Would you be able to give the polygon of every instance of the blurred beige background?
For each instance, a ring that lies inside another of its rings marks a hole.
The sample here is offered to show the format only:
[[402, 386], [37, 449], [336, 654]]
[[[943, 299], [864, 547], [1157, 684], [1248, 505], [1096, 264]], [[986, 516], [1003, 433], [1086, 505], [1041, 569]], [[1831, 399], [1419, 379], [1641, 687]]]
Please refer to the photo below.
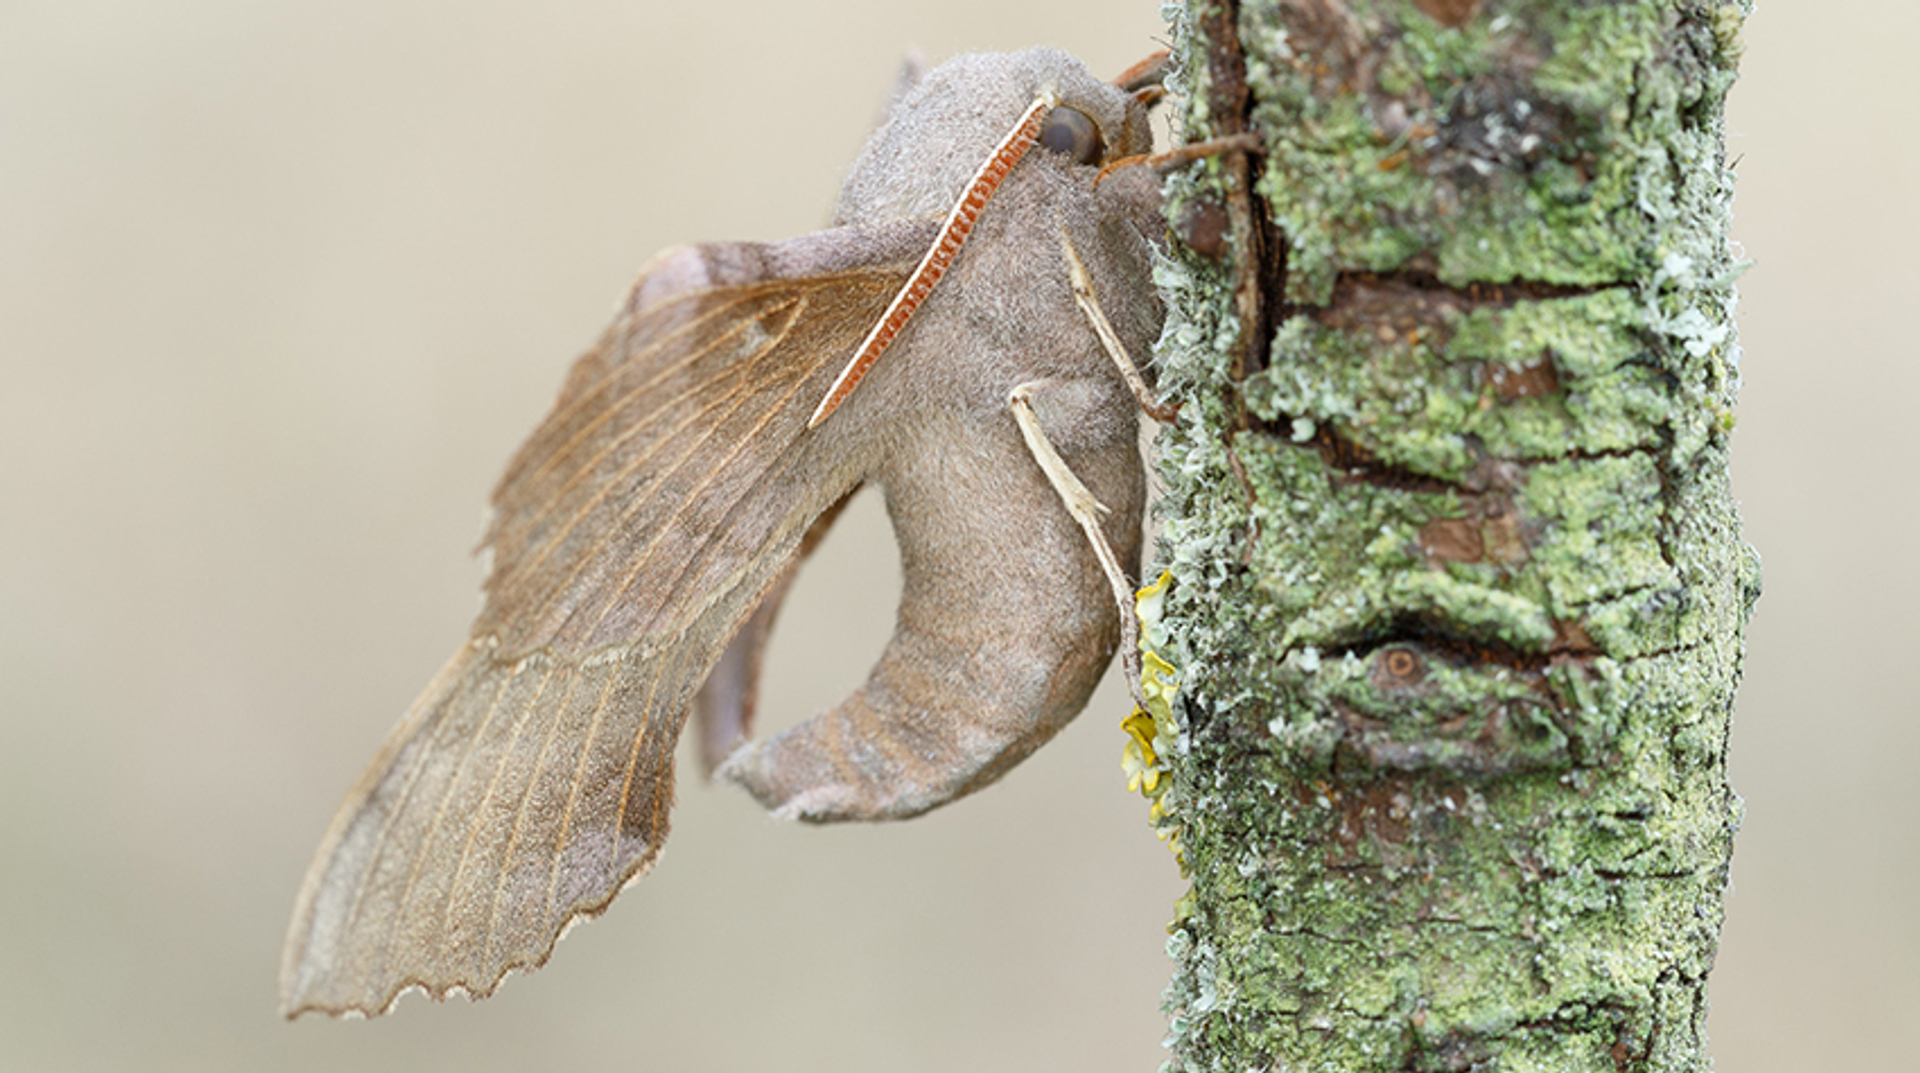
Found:
[[[1159, 1060], [1162, 927], [1181, 886], [1118, 771], [1124, 703], [1112, 680], [1083, 720], [991, 792], [905, 826], [828, 829], [776, 827], [740, 792], [684, 781], [671, 852], [607, 917], [574, 933], [549, 966], [479, 1005], [409, 1000], [373, 1024], [275, 1018], [275, 961], [295, 886], [333, 807], [403, 707], [465, 633], [480, 573], [468, 556], [492, 480], [646, 256], [680, 240], [784, 237], [818, 227], [908, 42], [937, 60], [958, 51], [1054, 43], [1113, 73], [1157, 46], [1154, 2], [598, 2], [10, 0], [0, 7], [0, 1059], [0, 1070], [366, 1070], [628, 1068], [652, 1070], [1153, 1069]], [[1920, 373], [1908, 320], [1920, 234], [1920, 76], [1907, 55], [1920, 15], [1886, 0], [1844, 6], [1772, 3], [1753, 21], [1729, 148], [1743, 159], [1736, 232], [1758, 264], [1742, 286], [1747, 381], [1737, 442], [1739, 490], [1768, 574], [1734, 736], [1734, 775], [1749, 804], [1713, 1000], [1714, 1049], [1722, 1069], [1891, 1068], [1912, 1061], [1904, 1026], [1920, 997], [1920, 841], [1913, 409]], [[885, 638], [896, 592], [890, 538], [876, 503], [864, 502], [801, 583], [771, 657], [772, 719], [795, 720], [854, 686]]]

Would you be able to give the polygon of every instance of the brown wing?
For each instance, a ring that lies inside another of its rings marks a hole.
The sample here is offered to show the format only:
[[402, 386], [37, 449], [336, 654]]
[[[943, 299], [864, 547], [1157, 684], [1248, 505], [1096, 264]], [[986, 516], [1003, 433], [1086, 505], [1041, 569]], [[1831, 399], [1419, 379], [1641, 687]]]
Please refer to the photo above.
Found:
[[283, 1011], [383, 1012], [405, 987], [488, 995], [508, 970], [541, 965], [567, 925], [597, 914], [656, 858], [667, 834], [675, 745], [695, 686], [794, 552], [811, 521], [860, 480], [866, 453], [847, 426], [804, 431], [806, 416], [932, 240], [936, 223], [918, 221], [876, 228], [841, 228], [778, 244], [681, 247], [651, 262], [600, 344], [576, 363], [554, 409], [513, 460], [495, 492], [487, 602], [470, 639], [416, 701], [336, 815], [301, 889], [282, 962]]

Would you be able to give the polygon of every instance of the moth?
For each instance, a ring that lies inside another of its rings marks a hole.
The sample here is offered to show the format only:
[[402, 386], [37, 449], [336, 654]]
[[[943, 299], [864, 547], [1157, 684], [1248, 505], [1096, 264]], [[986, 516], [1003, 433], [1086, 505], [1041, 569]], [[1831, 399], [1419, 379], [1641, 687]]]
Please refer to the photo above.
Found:
[[[817, 822], [912, 817], [992, 783], [1080, 712], [1122, 637], [1145, 500], [1135, 412], [1151, 396], [1123, 355], [1145, 353], [1162, 325], [1149, 267], [1164, 230], [1151, 148], [1147, 109], [1159, 92], [1157, 61], [1105, 83], [1058, 50], [961, 57], [911, 80], [851, 167], [829, 229], [782, 242], [692, 245], [668, 250], [646, 264], [601, 340], [573, 365], [553, 409], [512, 459], [493, 494], [484, 605], [469, 638], [416, 700], [337, 811], [299, 892], [280, 971], [283, 1012], [382, 1013], [407, 989], [487, 996], [510, 970], [540, 966], [569, 925], [597, 915], [656, 859], [668, 832], [676, 744], [689, 713], [697, 713], [702, 761], [783, 817]], [[839, 705], [765, 741], [750, 738], [760, 654], [795, 568], [857, 488], [883, 489], [906, 576], [896, 631], [864, 686]]]

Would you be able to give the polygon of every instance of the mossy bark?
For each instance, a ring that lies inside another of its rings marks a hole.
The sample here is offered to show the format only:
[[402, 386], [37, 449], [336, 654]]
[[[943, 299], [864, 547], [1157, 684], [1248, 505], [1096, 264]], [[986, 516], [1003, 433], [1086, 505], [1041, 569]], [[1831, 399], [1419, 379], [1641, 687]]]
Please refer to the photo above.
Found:
[[1745, 0], [1197, 0], [1175, 20], [1189, 140], [1254, 130], [1263, 151], [1213, 157], [1173, 185], [1168, 216], [1184, 243], [1163, 271], [1171, 318], [1159, 357], [1161, 384], [1184, 409], [1163, 437], [1163, 563], [1173, 575], [1148, 639], [1178, 674], [1180, 695], [1139, 738], [1161, 822], [1193, 882], [1170, 933], [1173, 1070], [1671, 1070], [1704, 1068], [1705, 991], [1740, 804], [1725, 778], [1727, 726], [1758, 569], [1728, 492], [1727, 449], [1737, 368], [1721, 103], [1733, 77]]

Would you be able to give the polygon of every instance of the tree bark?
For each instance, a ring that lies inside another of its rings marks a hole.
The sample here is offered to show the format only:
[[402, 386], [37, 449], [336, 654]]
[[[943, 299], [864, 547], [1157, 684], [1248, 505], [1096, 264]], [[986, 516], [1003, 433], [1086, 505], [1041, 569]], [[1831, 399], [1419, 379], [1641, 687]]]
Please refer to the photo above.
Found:
[[1262, 151], [1213, 157], [1171, 185], [1168, 217], [1182, 245], [1162, 275], [1170, 309], [1159, 382], [1184, 409], [1162, 440], [1165, 593], [1147, 602], [1147, 645], [1179, 692], [1153, 691], [1154, 720], [1132, 719], [1131, 760], [1193, 885], [1169, 931], [1176, 973], [1167, 995], [1173, 1070], [1671, 1070], [1704, 1068], [1705, 993], [1740, 802], [1725, 778], [1729, 715], [1759, 569], [1728, 493], [1727, 449], [1738, 370], [1721, 103], [1732, 80], [1746, 0], [1195, 0], [1175, 22], [1189, 140], [1256, 131]]

